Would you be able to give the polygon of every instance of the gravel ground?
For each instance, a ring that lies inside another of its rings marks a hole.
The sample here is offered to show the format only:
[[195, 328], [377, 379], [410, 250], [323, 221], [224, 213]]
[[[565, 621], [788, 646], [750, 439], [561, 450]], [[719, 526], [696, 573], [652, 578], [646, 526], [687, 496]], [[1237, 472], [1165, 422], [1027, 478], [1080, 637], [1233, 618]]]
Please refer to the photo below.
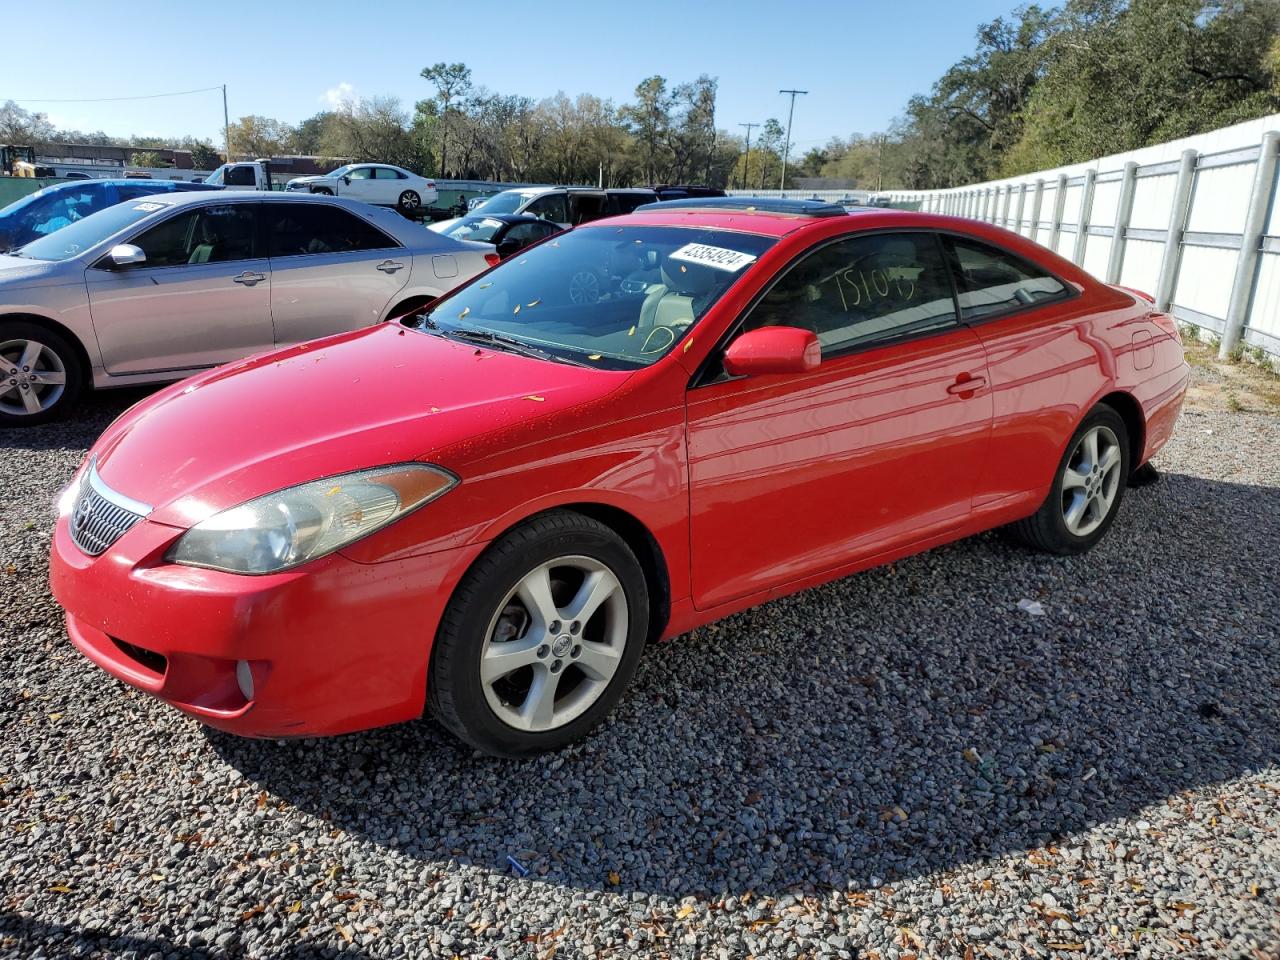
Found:
[[[82, 423], [0, 434], [0, 956], [11, 957], [748, 957], [1238, 957], [1264, 960], [1280, 955], [1280, 458], [1280, 419], [1262, 414], [1188, 411], [1162, 460], [1163, 483], [1130, 492], [1110, 536], [1089, 557], [1053, 560], [985, 535], [748, 612], [650, 651], [623, 706], [591, 740], [556, 756], [516, 764], [473, 756], [429, 721], [330, 741], [251, 742], [211, 732], [93, 668], [66, 643], [45, 577], [51, 501], [91, 440], [130, 398], [93, 399]], [[1042, 616], [1018, 608], [1022, 599], [1040, 602]]]

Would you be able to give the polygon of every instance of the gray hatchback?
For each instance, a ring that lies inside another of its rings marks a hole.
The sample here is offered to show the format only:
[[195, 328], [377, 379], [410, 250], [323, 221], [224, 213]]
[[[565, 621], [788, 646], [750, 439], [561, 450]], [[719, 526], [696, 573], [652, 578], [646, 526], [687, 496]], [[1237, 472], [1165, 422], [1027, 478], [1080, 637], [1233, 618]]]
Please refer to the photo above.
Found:
[[376, 323], [423, 305], [486, 269], [496, 258], [490, 245], [453, 240], [427, 230], [390, 211], [342, 198], [287, 194], [199, 193], [156, 196], [117, 204], [0, 257], [0, 425], [35, 424], [61, 415], [83, 387], [103, 388], [170, 381], [257, 352]]

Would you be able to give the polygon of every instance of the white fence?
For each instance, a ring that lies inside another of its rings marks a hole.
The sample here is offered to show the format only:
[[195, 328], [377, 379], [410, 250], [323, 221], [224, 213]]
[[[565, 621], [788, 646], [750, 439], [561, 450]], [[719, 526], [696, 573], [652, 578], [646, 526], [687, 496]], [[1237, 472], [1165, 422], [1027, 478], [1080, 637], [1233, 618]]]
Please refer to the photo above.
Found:
[[1227, 357], [1242, 341], [1280, 358], [1280, 211], [1277, 207], [1277, 158], [1280, 148], [1280, 114], [1203, 135], [1028, 176], [942, 191], [889, 191], [892, 201], [918, 203], [922, 210], [971, 217], [1014, 230], [1053, 249], [1101, 279], [1150, 292], [1161, 309], [1220, 338], [1222, 356]]

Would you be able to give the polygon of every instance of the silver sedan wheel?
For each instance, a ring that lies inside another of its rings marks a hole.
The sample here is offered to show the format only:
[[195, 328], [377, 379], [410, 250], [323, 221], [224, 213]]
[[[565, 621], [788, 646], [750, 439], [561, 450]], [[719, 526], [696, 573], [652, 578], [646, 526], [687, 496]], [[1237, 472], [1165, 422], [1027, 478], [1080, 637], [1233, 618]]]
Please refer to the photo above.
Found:
[[1067, 461], [1062, 480], [1062, 510], [1066, 527], [1074, 535], [1080, 537], [1088, 536], [1105, 521], [1114, 506], [1121, 481], [1122, 453], [1117, 435], [1107, 426], [1099, 425], [1087, 431], [1078, 441]]
[[13, 416], [24, 416], [38, 414], [52, 407], [64, 393], [66, 384], [66, 370], [62, 359], [47, 345], [31, 339], [14, 339], [0, 342], [0, 412]]
[[412, 191], [404, 191], [399, 198], [399, 204], [402, 209], [409, 210], [415, 210], [420, 204], [420, 199], [417, 193]]
[[486, 633], [480, 661], [481, 681], [488, 705], [503, 722], [519, 730], [539, 732], [557, 729], [577, 718], [601, 697], [621, 664], [628, 633], [628, 608], [625, 593], [617, 577], [603, 562], [585, 556], [568, 556], [543, 563], [528, 572], [498, 606]]

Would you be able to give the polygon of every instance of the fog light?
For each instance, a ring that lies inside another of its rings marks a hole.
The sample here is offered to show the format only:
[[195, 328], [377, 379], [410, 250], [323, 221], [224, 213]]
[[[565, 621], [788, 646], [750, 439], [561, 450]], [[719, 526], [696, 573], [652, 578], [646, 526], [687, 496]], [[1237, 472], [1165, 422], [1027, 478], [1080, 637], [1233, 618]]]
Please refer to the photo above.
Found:
[[252, 672], [248, 661], [244, 660], [238, 660], [236, 667], [236, 677], [239, 689], [246, 701], [252, 701], [254, 698], [254, 684]]

